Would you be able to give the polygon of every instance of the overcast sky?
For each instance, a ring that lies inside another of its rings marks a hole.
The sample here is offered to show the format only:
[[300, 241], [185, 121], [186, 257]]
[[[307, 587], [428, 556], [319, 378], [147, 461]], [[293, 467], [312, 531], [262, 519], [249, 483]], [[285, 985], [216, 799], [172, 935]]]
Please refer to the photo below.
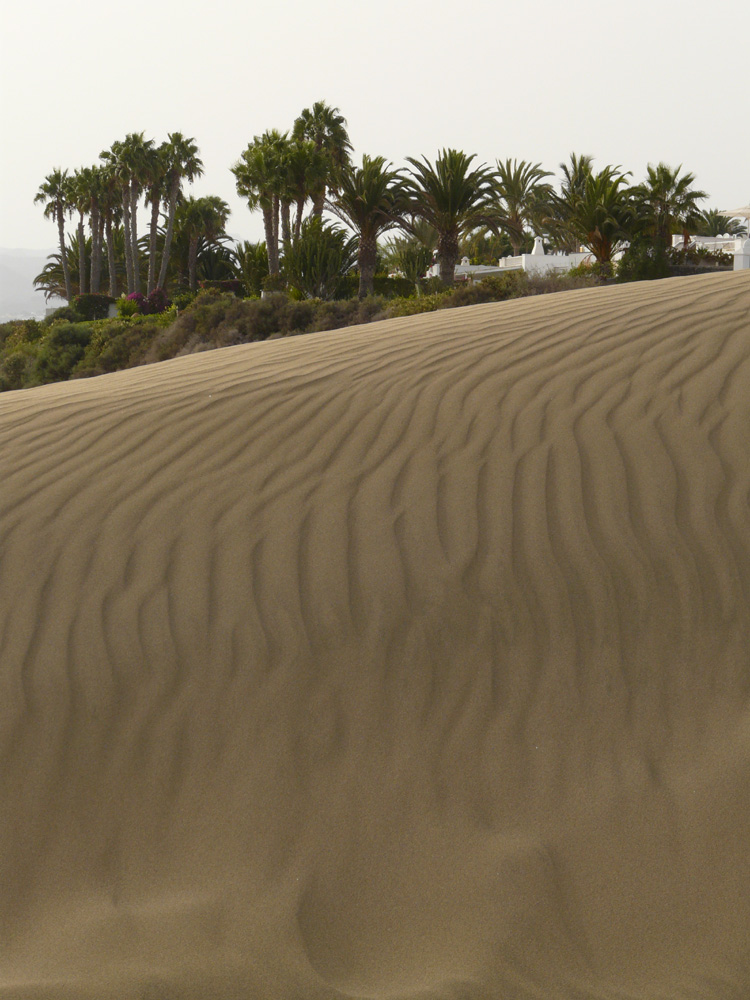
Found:
[[173, 130], [195, 138], [205, 165], [205, 175], [193, 188], [194, 194], [218, 194], [231, 205], [230, 233], [237, 238], [261, 238], [262, 226], [236, 195], [230, 167], [253, 136], [269, 128], [289, 129], [301, 109], [320, 99], [338, 107], [347, 120], [355, 154], [382, 154], [400, 166], [407, 155], [433, 157], [442, 146], [460, 148], [489, 163], [508, 157], [538, 161], [554, 172], [571, 151], [594, 154], [596, 165], [620, 164], [640, 180], [649, 161], [685, 165], [710, 197], [705, 207], [732, 207], [750, 202], [750, 4], [741, 1], [687, 5], [681, 0], [566, 0], [509, 3], [505, 0], [384, 0], [366, 5], [335, 0], [258, 2], [143, 0], [115, 4], [78, 0], [74, 4], [17, 2], [4, 14], [0, 47], [2, 142], [0, 169], [0, 247], [45, 248], [56, 244], [56, 228], [32, 202], [39, 185], [54, 167], [74, 168], [95, 163], [101, 150], [130, 131], [142, 131], [159, 143]]

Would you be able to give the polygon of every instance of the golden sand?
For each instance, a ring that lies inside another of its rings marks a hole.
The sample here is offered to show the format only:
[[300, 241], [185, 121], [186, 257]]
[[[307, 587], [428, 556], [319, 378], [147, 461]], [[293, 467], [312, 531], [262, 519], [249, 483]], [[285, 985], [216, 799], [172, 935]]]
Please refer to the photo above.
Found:
[[286, 340], [225, 349], [108, 376], [0, 395], [0, 998], [19, 1000], [747, 1000], [750, 984], [750, 272], [588, 290], [443, 312]]

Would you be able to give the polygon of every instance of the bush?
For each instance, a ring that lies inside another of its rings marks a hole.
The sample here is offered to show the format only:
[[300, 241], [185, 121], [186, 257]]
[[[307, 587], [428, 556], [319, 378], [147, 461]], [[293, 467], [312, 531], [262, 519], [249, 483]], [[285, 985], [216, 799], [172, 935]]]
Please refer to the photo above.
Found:
[[630, 245], [625, 251], [618, 264], [616, 277], [618, 282], [661, 279], [670, 275], [669, 260], [666, 249], [663, 244], [648, 237], [639, 236], [634, 238]]
[[215, 289], [222, 292], [232, 294], [241, 299], [244, 294], [244, 286], [242, 280], [232, 279], [225, 280], [203, 280], [199, 282], [200, 289]]
[[109, 310], [109, 306], [115, 302], [115, 299], [107, 295], [95, 293], [85, 293], [74, 297], [73, 302], [74, 309], [83, 319], [88, 321], [107, 318]]
[[289, 286], [301, 293], [303, 297], [333, 300], [344, 294], [345, 276], [355, 266], [357, 254], [357, 241], [338, 226], [326, 224], [314, 216], [303, 221], [299, 238], [284, 248], [284, 276]]
[[283, 276], [279, 274], [268, 274], [262, 279], [261, 284], [262, 290], [266, 292], [284, 292], [286, 288], [286, 282]]
[[79, 323], [61, 323], [53, 326], [44, 340], [40, 345], [36, 360], [35, 373], [36, 380], [41, 384], [67, 380], [75, 367], [82, 358], [91, 339], [92, 329], [91, 324]]
[[163, 288], [154, 288], [142, 304], [140, 310], [143, 315], [151, 315], [163, 313], [168, 308], [169, 300], [167, 295]]
[[184, 291], [172, 297], [172, 305], [176, 307], [180, 311], [181, 311], [188, 307], [197, 297], [198, 293], [193, 291]]
[[34, 367], [34, 357], [24, 352], [16, 351], [7, 355], [0, 366], [0, 391], [17, 390], [25, 387], [28, 383]]
[[120, 297], [117, 301], [117, 313], [120, 318], [129, 318], [136, 315], [140, 312], [140, 301], [146, 298], [140, 293], [134, 293], [124, 298]]
[[448, 308], [481, 303], [503, 301], [526, 294], [527, 278], [526, 273], [522, 271], [513, 271], [506, 274], [498, 275], [491, 275], [479, 281], [459, 286], [445, 296], [439, 306]]
[[86, 319], [71, 305], [67, 305], [59, 308], [55, 310], [44, 320], [45, 324], [52, 324], [59, 321], [63, 321], [75, 323], [84, 321]]
[[154, 340], [162, 328], [160, 319], [151, 321], [147, 317], [136, 321], [111, 320], [105, 323], [97, 324], [83, 355], [72, 372], [72, 377], [80, 378], [125, 369], [143, 363]]

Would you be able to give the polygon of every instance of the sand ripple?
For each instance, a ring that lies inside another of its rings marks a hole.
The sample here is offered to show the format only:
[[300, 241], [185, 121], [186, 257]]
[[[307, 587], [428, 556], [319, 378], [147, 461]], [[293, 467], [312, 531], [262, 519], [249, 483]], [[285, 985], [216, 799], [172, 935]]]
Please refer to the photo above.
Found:
[[750, 982], [750, 275], [739, 273], [572, 292], [207, 353], [101, 378], [0, 395], [0, 878], [0, 998], [176, 1000], [411, 998], [422, 1000], [746, 1000]]

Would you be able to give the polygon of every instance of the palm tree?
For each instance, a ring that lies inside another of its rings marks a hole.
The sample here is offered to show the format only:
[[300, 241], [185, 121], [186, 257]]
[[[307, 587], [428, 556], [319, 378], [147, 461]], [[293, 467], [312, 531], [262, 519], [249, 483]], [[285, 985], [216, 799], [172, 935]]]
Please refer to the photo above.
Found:
[[126, 282], [127, 290], [129, 294], [135, 291], [135, 275], [134, 253], [131, 222], [130, 171], [123, 142], [116, 140], [109, 150], [103, 150], [99, 155], [104, 161], [112, 184], [119, 196], [122, 212], [122, 220], [124, 239]]
[[251, 211], [259, 208], [263, 214], [270, 275], [279, 275], [278, 228], [278, 210], [280, 194], [283, 190], [284, 176], [281, 136], [277, 131], [271, 131], [255, 137], [243, 152], [240, 159], [231, 169], [235, 176], [238, 194], [246, 198]]
[[164, 167], [164, 189], [168, 204], [168, 219], [157, 286], [161, 288], [165, 286], [173, 236], [176, 210], [183, 180], [191, 183], [203, 173], [203, 164], [198, 155], [199, 151], [193, 138], [187, 138], [178, 132], [168, 134], [168, 141], [163, 145]]
[[568, 190], [567, 197], [559, 199], [565, 210], [563, 214], [566, 231], [591, 252], [607, 274], [611, 270], [612, 257], [621, 243], [631, 236], [634, 213], [630, 191], [625, 183], [629, 174], [622, 174], [619, 167], [608, 166], [598, 173], [588, 172], [582, 182]]
[[433, 166], [424, 156], [421, 161], [407, 157], [413, 169], [406, 183], [410, 198], [410, 214], [427, 222], [438, 232], [437, 253], [440, 277], [444, 285], [452, 285], [459, 253], [459, 243], [463, 235], [484, 225], [496, 231], [498, 227], [507, 225], [507, 221], [497, 209], [492, 172], [484, 165], [470, 171], [470, 166], [475, 157], [453, 149], [443, 149], [438, 155]]
[[79, 294], [86, 293], [86, 243], [84, 227], [84, 217], [90, 212], [92, 178], [90, 168], [82, 168], [75, 171], [70, 179], [70, 202], [73, 209], [77, 211], [79, 216], [77, 228], [79, 255]]
[[318, 217], [313, 215], [303, 223], [299, 239], [288, 246], [284, 259], [284, 275], [289, 285], [305, 298], [334, 299], [341, 291], [344, 278], [356, 264], [357, 242], [355, 237], [349, 237], [341, 227], [326, 224]]
[[557, 247], [567, 253], [575, 252], [579, 249], [580, 243], [568, 223], [578, 199], [583, 196], [587, 181], [593, 170], [593, 157], [588, 154], [578, 154], [571, 152], [568, 163], [563, 162], [558, 165], [562, 171], [561, 194], [552, 196], [542, 223]]
[[293, 138], [298, 141], [307, 140], [312, 141], [317, 149], [325, 154], [328, 167], [327, 177], [318, 183], [312, 194], [314, 215], [321, 217], [328, 188], [336, 190], [336, 179], [339, 172], [349, 160], [349, 155], [352, 147], [346, 127], [347, 123], [338, 108], [332, 108], [322, 101], [316, 101], [311, 108], [304, 109], [294, 123]]
[[153, 149], [153, 140], [144, 140], [144, 132], [128, 134], [123, 144], [123, 158], [129, 174], [131, 242], [133, 257], [134, 292], [140, 292], [140, 269], [137, 228], [137, 212], [139, 200], [144, 187], [148, 183], [149, 171], [149, 158]]
[[102, 256], [105, 224], [105, 220], [102, 210], [102, 203], [104, 196], [104, 181], [102, 168], [97, 164], [87, 169], [88, 212], [90, 220], [91, 242], [91, 254], [89, 284], [91, 293], [99, 293], [102, 264]]
[[342, 221], [353, 229], [358, 239], [359, 295], [360, 300], [374, 291], [374, 277], [376, 266], [378, 237], [399, 223], [408, 206], [404, 182], [399, 172], [395, 170], [380, 155], [372, 158], [364, 154], [362, 168], [347, 165], [340, 171], [337, 194], [326, 204]]
[[155, 286], [157, 255], [157, 242], [161, 204], [165, 194], [166, 154], [167, 144], [163, 143], [158, 147], [151, 147], [146, 154], [144, 165], [144, 177], [146, 196], [146, 204], [151, 206], [151, 214], [149, 231], [147, 294], [151, 294]]
[[64, 226], [65, 216], [70, 210], [70, 191], [68, 174], [67, 170], [56, 169], [48, 175], [40, 187], [34, 199], [35, 203], [44, 203], [44, 217], [53, 219], [57, 223], [62, 271], [64, 279], [65, 297], [69, 303], [72, 298], [71, 281], [66, 252]]
[[721, 235], [740, 236], [745, 234], [745, 225], [738, 219], [732, 219], [720, 213], [718, 209], [708, 209], [700, 212], [696, 219], [695, 235], [704, 236], [716, 236]]
[[[107, 256], [109, 283], [109, 296], [117, 298], [117, 272], [115, 246], [115, 228], [119, 226], [122, 219], [122, 205], [120, 197], [120, 183], [112, 163], [105, 163], [99, 168], [100, 183], [98, 201], [107, 243]], [[124, 248], [124, 232], [123, 235], [123, 258], [125, 257]]]
[[291, 204], [295, 205], [295, 216], [291, 236], [295, 240], [299, 239], [305, 204], [314, 192], [319, 192], [325, 185], [329, 169], [328, 155], [311, 140], [291, 140], [287, 149], [285, 158], [286, 180], [286, 196]]
[[505, 213], [508, 222], [507, 229], [514, 255], [519, 255], [524, 229], [539, 212], [540, 201], [549, 199], [551, 192], [551, 185], [542, 183], [543, 178], [552, 175], [547, 171], [542, 170], [541, 164], [531, 164], [524, 160], [519, 161], [507, 159], [503, 162], [498, 159], [495, 186], [497, 193], [503, 201]]
[[237, 276], [242, 280], [247, 294], [257, 296], [261, 294], [264, 278], [269, 274], [267, 250], [264, 243], [253, 243], [245, 241], [236, 245], [235, 250], [235, 265]]
[[188, 268], [189, 288], [194, 292], [197, 288], [197, 264], [199, 245], [201, 241], [210, 246], [217, 243], [220, 236], [224, 235], [224, 231], [230, 212], [228, 204], [217, 196], [204, 196], [197, 199], [190, 196], [180, 202], [176, 215], [176, 225], [189, 241]]
[[420, 282], [431, 263], [433, 250], [420, 241], [417, 237], [397, 237], [387, 240], [383, 248], [383, 259], [386, 267], [391, 271], [396, 271], [402, 275], [414, 285], [417, 296], [421, 295]]
[[686, 246], [689, 239], [688, 228], [699, 221], [700, 213], [696, 203], [706, 198], [708, 194], [692, 187], [695, 177], [691, 172], [680, 176], [681, 165], [674, 169], [662, 162], [655, 166], [649, 163], [645, 182], [633, 188], [633, 196], [638, 203], [641, 222], [647, 232], [660, 244], [665, 247], [670, 246], [672, 234], [680, 231], [684, 232]]

